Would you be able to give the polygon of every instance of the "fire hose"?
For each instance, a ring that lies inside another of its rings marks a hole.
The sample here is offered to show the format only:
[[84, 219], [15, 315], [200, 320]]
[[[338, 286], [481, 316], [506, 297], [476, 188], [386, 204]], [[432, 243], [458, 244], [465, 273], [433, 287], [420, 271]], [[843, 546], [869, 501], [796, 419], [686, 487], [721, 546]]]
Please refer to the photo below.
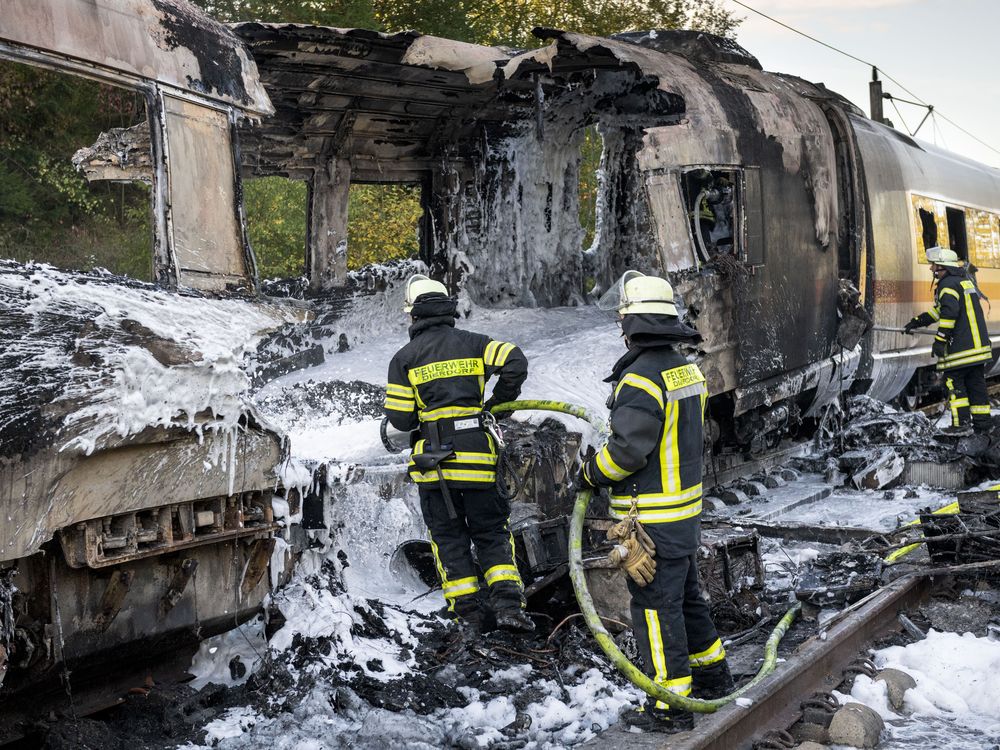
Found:
[[[772, 673], [777, 661], [777, 647], [801, 609], [801, 603], [797, 602], [789, 608], [773, 630], [764, 647], [764, 661], [757, 674], [747, 683], [727, 696], [712, 700], [702, 700], [679, 695], [657, 684], [630, 661], [620, 650], [598, 614], [587, 586], [582, 557], [582, 539], [586, 514], [592, 495], [591, 489], [577, 491], [570, 527], [569, 554], [570, 576], [577, 600], [586, 623], [604, 653], [628, 680], [652, 698], [666, 704], [672, 708], [700, 713], [713, 713], [723, 706], [734, 701]], [[497, 405], [490, 410], [493, 414], [527, 410], [553, 411], [572, 415], [586, 421], [602, 432], [604, 427], [582, 407], [558, 401], [536, 400], [520, 400]]]

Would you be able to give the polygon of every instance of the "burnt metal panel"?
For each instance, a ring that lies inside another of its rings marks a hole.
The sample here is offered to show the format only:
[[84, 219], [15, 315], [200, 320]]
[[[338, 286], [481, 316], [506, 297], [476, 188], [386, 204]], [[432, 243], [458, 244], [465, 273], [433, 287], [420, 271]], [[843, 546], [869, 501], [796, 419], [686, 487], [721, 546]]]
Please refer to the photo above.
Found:
[[765, 263], [764, 219], [765, 213], [764, 199], [759, 168], [749, 168], [744, 171], [745, 223], [744, 231], [745, 251], [745, 261], [748, 266], [758, 266]]
[[0, 40], [62, 55], [107, 69], [156, 81], [230, 104], [259, 116], [272, 114], [273, 109], [258, 77], [256, 66], [237, 37], [223, 25], [215, 21], [189, 3], [181, 0], [3, 0], [3, 10], [0, 14]]
[[[275, 485], [274, 469], [282, 456], [280, 439], [273, 433], [255, 430], [231, 436], [207, 434], [201, 439], [191, 433], [180, 438], [175, 432], [169, 442], [143, 444], [102, 451], [86, 457], [69, 457], [64, 454], [43, 452], [22, 460], [0, 462], [0, 482], [11, 490], [0, 496], [0, 512], [6, 521], [0, 528], [0, 560], [8, 560], [33, 554], [59, 530], [90, 519], [159, 507], [167, 503], [180, 503], [250, 491]], [[239, 459], [219, 465], [220, 457], [228, 455], [230, 448]], [[149, 477], [156, 475], [156, 492], [150, 492]], [[230, 440], [238, 442], [237, 447], [231, 448]]]

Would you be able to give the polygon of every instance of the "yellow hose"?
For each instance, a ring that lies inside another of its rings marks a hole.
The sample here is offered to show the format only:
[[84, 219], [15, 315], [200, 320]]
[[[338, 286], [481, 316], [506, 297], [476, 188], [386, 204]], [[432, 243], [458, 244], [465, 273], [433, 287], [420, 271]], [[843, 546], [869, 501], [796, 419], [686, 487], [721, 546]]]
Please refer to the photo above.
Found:
[[[918, 542], [893, 551], [883, 559], [883, 563], [887, 565], [892, 565], [898, 562], [902, 558], [920, 547], [923, 542]], [[932, 512], [932, 515], [954, 515], [960, 513], [959, 502], [955, 501]], [[922, 522], [918, 519], [904, 524], [904, 527], [920, 526]]]
[[[772, 632], [765, 645], [764, 662], [755, 677], [745, 685], [725, 697], [712, 700], [701, 700], [678, 695], [657, 684], [631, 662], [619, 649], [598, 615], [587, 586], [582, 557], [582, 537], [586, 513], [592, 494], [590, 490], [583, 490], [577, 493], [571, 521], [569, 547], [569, 563], [571, 579], [579, 606], [587, 624], [604, 653], [627, 679], [655, 700], [665, 703], [672, 708], [700, 713], [713, 713], [721, 707], [735, 700], [770, 674], [776, 666], [778, 644], [801, 609], [801, 605], [798, 601], [786, 612]], [[497, 405], [491, 411], [495, 413], [523, 410], [544, 410], [571, 414], [587, 421], [599, 429], [603, 427], [582, 407], [556, 401], [522, 400]]]

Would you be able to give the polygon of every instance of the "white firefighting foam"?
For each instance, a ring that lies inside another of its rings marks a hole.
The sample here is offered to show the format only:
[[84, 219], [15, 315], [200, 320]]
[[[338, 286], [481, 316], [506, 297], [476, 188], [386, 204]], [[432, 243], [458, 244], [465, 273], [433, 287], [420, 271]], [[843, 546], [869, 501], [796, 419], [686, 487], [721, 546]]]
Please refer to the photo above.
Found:
[[1000, 642], [966, 633], [962, 634], [930, 630], [925, 639], [905, 646], [894, 646], [875, 652], [874, 661], [879, 668], [896, 668], [914, 677], [917, 686], [906, 692], [902, 711], [896, 711], [889, 706], [885, 684], [862, 675], [856, 678], [851, 696], [839, 696], [842, 702], [852, 700], [868, 705], [881, 714], [886, 722], [886, 730], [879, 746], [883, 750], [900, 750], [918, 747], [969, 750], [995, 746], [1000, 740], [1000, 718], [996, 712], [1000, 693]]
[[[294, 319], [289, 311], [243, 301], [181, 296], [147, 287], [131, 287], [41, 265], [30, 267], [30, 274], [3, 273], [0, 278], [5, 293], [19, 295], [21, 312], [39, 322], [62, 315], [89, 320], [97, 330], [85, 340], [87, 355], [97, 363], [96, 369], [74, 362], [75, 351], [54, 351], [50, 344], [41, 350], [34, 348], [29, 334], [6, 345], [23, 349], [22, 366], [41, 376], [49, 372], [54, 380], [71, 378], [55, 401], [66, 406], [62, 432], [67, 436], [61, 449], [90, 453], [108, 439], [136, 434], [147, 427], [179, 425], [200, 434], [207, 430], [231, 432], [248, 409], [250, 381], [245, 370], [246, 359], [266, 332]], [[154, 340], [160, 350], [179, 361], [163, 363], [136, 340]]]

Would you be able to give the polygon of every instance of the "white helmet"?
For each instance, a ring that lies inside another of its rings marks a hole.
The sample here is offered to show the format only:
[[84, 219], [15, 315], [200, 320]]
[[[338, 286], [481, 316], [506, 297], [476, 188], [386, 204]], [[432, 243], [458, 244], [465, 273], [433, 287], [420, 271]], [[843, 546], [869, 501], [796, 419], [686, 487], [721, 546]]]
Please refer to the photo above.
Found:
[[433, 280], [422, 274], [413, 274], [406, 283], [403, 312], [410, 313], [415, 302], [424, 294], [437, 293], [447, 296], [447, 289], [441, 282]]
[[963, 264], [959, 259], [957, 253], [950, 249], [935, 246], [927, 249], [925, 254], [928, 261], [936, 265], [961, 268]]
[[598, 301], [599, 310], [617, 310], [621, 315], [642, 313], [663, 314], [673, 316], [679, 316], [674, 301], [674, 295], [672, 287], [668, 281], [658, 277], [645, 275], [635, 270], [628, 270]]

